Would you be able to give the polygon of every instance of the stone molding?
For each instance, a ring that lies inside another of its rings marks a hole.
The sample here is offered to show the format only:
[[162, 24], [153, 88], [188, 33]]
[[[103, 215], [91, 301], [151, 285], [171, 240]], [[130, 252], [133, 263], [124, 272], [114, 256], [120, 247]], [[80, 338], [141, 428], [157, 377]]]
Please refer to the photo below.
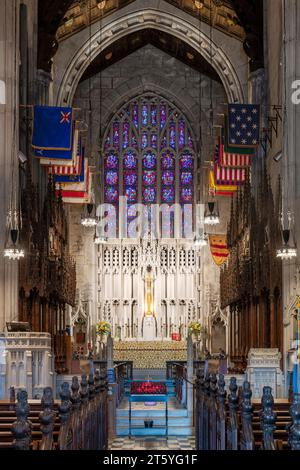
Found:
[[[100, 29], [84, 42], [78, 49], [67, 67], [61, 83], [60, 82], [56, 103], [63, 106], [71, 104], [77, 87], [81, 77], [86, 69], [101, 51], [113, 44], [113, 42], [141, 29], [152, 28], [166, 32], [186, 42], [201, 54], [213, 67], [217, 72], [221, 79], [227, 94], [228, 100], [232, 102], [244, 102], [242, 87], [237, 74], [229, 58], [218, 44], [214, 42], [205, 34], [185, 19], [176, 17], [172, 14], [152, 9], [144, 9], [140, 11], [135, 11], [126, 15], [111, 21]], [[73, 37], [73, 47], [77, 44]]]

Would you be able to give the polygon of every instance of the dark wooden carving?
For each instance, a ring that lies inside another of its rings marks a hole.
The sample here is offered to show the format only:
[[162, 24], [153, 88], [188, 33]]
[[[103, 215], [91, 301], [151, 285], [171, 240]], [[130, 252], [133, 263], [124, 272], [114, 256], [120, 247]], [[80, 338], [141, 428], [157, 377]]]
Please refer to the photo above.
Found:
[[28, 393], [24, 390], [22, 390], [17, 393], [17, 397], [16, 414], [17, 419], [12, 425], [11, 431], [14, 438], [13, 444], [14, 450], [29, 450], [31, 445], [31, 441], [32, 439], [31, 434], [32, 426], [28, 418], [30, 410], [28, 403]]
[[292, 418], [292, 424], [289, 428], [289, 445], [292, 450], [300, 450], [300, 394], [294, 394], [293, 398], [293, 402], [291, 407], [290, 410], [290, 414]]
[[41, 429], [42, 435], [42, 440], [40, 446], [40, 450], [53, 450], [54, 448], [53, 433], [55, 422], [56, 413], [53, 409], [54, 405], [53, 395], [51, 387], [46, 387], [43, 392], [43, 396], [41, 402], [42, 407], [42, 411], [40, 414]]
[[21, 239], [26, 255], [24, 259], [20, 261], [19, 278], [20, 291], [19, 300], [19, 319], [30, 323], [32, 331], [41, 331], [50, 333], [53, 338], [53, 345], [55, 356], [56, 372], [67, 372], [66, 365], [66, 356], [68, 336], [66, 332], [65, 312], [67, 303], [73, 307], [75, 303], [76, 281], [76, 269], [74, 261], [70, 257], [69, 253], [67, 220], [61, 196], [56, 194], [54, 182], [50, 178], [42, 211], [39, 207], [36, 187], [32, 183], [29, 164], [28, 166], [26, 186], [22, 194], [22, 204], [23, 224], [21, 234]]
[[[230, 255], [227, 264], [221, 271], [221, 305], [223, 309], [229, 307], [231, 328], [230, 341], [230, 357], [235, 366], [231, 372], [240, 373], [244, 371], [249, 348], [279, 348], [282, 352], [282, 315], [281, 296], [282, 274], [281, 263], [276, 257], [276, 251], [281, 245], [281, 229], [280, 225], [281, 199], [281, 188], [279, 180], [276, 190], [277, 199], [275, 203], [272, 190], [266, 169], [264, 169], [258, 195], [254, 196], [251, 191], [250, 179], [240, 190], [232, 202], [230, 222], [228, 228], [228, 242]], [[233, 332], [237, 331], [237, 335]]]
[[274, 411], [274, 400], [271, 387], [263, 387], [262, 406], [262, 411], [260, 416], [261, 418], [261, 426], [263, 433], [262, 450], [276, 450], [274, 439], [274, 432], [276, 429], [276, 423], [277, 415]]
[[60, 394], [61, 402], [59, 407], [60, 419], [60, 429], [58, 441], [58, 448], [61, 450], [71, 450], [73, 447], [73, 430], [71, 424], [71, 411], [72, 405], [70, 400], [71, 396], [68, 383], [64, 382], [61, 386]]

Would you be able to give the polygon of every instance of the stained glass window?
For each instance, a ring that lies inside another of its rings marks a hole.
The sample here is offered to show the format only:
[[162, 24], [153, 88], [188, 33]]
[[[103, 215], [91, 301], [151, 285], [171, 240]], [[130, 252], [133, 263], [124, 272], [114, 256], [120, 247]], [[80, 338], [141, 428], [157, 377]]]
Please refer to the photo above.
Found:
[[[162, 203], [171, 207], [175, 203], [186, 205], [194, 202], [194, 144], [190, 127], [185, 117], [174, 105], [159, 97], [152, 94], [146, 94], [126, 104], [113, 118], [104, 136], [104, 163], [103, 196], [105, 202], [114, 204], [118, 211], [119, 196], [126, 196], [128, 205], [127, 210], [127, 219], [128, 225], [136, 216], [136, 209], [134, 204], [139, 202], [145, 204], [145, 216], [148, 221], [153, 217], [153, 210], [150, 204]], [[174, 213], [170, 219], [174, 222]], [[173, 226], [170, 233], [174, 233]]]

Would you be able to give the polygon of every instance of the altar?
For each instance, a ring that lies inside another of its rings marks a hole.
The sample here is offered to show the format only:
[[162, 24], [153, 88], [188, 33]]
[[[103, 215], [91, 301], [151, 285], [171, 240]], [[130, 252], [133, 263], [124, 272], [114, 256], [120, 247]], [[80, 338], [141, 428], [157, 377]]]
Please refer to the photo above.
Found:
[[122, 341], [114, 343], [114, 361], [133, 361], [133, 367], [137, 369], [164, 369], [166, 366], [166, 361], [187, 361], [187, 351], [186, 342], [164, 341]]

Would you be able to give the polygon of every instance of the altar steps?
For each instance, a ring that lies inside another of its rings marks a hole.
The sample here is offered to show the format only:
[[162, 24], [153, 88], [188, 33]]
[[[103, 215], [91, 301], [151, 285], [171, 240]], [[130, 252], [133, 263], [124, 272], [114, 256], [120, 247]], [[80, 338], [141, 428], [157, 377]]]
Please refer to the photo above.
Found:
[[[135, 406], [142, 409], [133, 409], [131, 414], [132, 418], [132, 436], [162, 436], [166, 435], [165, 424], [165, 409], [164, 404], [157, 404], [157, 410], [154, 406], [148, 409], [143, 403]], [[188, 416], [188, 411], [180, 406], [174, 397], [170, 397], [168, 405], [168, 436], [191, 436], [194, 434], [192, 424], [192, 418]], [[129, 407], [128, 398], [125, 396], [116, 412], [116, 432], [117, 436], [129, 436]], [[153, 427], [149, 429], [145, 428], [144, 421], [147, 420], [153, 420]]]

